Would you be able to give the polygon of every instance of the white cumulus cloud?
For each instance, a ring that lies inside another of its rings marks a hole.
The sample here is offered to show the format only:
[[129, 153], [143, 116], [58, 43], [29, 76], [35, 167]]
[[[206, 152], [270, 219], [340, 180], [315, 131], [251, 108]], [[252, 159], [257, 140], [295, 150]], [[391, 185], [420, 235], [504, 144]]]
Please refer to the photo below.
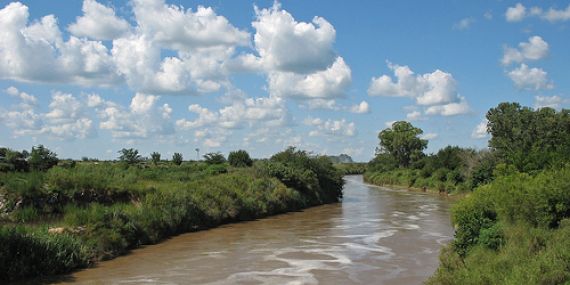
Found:
[[98, 40], [111, 40], [119, 37], [127, 33], [130, 29], [129, 23], [125, 20], [116, 16], [115, 11], [111, 8], [103, 5], [93, 0], [84, 0], [82, 8], [84, 15], [80, 17], [77, 17], [76, 22], [71, 24], [68, 29], [72, 34], [78, 37], [86, 37]]
[[527, 65], [523, 63], [518, 67], [507, 73], [508, 76], [513, 82], [517, 88], [522, 89], [534, 90], [551, 89], [554, 87], [554, 84], [548, 79], [547, 72], [540, 68], [533, 67], [533, 68], [528, 67]]
[[534, 61], [539, 60], [547, 56], [549, 51], [549, 46], [547, 42], [543, 40], [540, 36], [533, 36], [528, 39], [528, 42], [521, 42], [518, 49], [510, 47], [505, 47], [502, 62], [503, 65], [508, 65], [512, 63], [520, 63], [526, 61], [532, 60]]

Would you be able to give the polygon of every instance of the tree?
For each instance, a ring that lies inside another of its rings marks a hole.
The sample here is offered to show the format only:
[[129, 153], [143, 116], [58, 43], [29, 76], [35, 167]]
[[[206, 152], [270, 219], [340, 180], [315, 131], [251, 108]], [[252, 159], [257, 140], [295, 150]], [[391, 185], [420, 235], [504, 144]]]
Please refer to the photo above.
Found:
[[247, 151], [243, 150], [239, 150], [237, 151], [233, 151], [229, 153], [228, 160], [229, 164], [235, 167], [245, 167], [252, 166], [253, 162], [249, 155]]
[[489, 143], [490, 148], [497, 151], [498, 155], [507, 163], [513, 165], [520, 171], [526, 172], [545, 168], [550, 165], [563, 163], [570, 160], [570, 110], [562, 110], [558, 112], [551, 108], [542, 108], [537, 110], [527, 107], [523, 107], [517, 103], [500, 103], [497, 107], [490, 109], [486, 115], [488, 122], [487, 128], [491, 136]]
[[379, 133], [380, 144], [379, 153], [386, 153], [392, 156], [397, 162], [400, 167], [408, 167], [411, 163], [420, 159], [424, 155], [423, 151], [427, 146], [428, 141], [418, 137], [424, 132], [419, 128], [414, 127], [411, 123], [404, 121], [398, 121], [393, 123], [391, 128], [385, 129]]
[[[29, 163], [32, 170], [43, 171], [47, 170], [51, 168], [56, 165], [59, 161], [56, 154], [41, 144], [35, 147], [32, 147], [32, 151], [30, 155]], [[22, 156], [23, 158], [23, 153]]]
[[172, 162], [176, 165], [181, 165], [183, 161], [183, 157], [181, 153], [174, 153], [172, 158]]
[[208, 153], [203, 156], [207, 164], [221, 164], [227, 161], [226, 160], [224, 156], [224, 155], [219, 152], [215, 152], [217, 153]]
[[157, 152], [153, 152], [152, 154], [151, 152], [151, 159], [154, 165], [157, 165], [161, 158], [161, 154]]
[[139, 154], [138, 150], [131, 148], [128, 149], [124, 148], [117, 153], [121, 154], [118, 159], [122, 162], [124, 162], [128, 164], [135, 164], [141, 161], [142, 157]]

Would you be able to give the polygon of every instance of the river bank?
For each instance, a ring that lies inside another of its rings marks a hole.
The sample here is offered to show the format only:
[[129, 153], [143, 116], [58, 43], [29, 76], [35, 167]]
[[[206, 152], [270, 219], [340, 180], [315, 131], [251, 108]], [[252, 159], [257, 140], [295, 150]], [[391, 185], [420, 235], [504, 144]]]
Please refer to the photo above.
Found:
[[6, 193], [9, 204], [14, 206], [7, 217], [11, 224], [5, 223], [0, 228], [0, 279], [11, 280], [64, 273], [92, 265], [99, 261], [114, 258], [142, 245], [154, 244], [174, 235], [186, 232], [206, 229], [233, 222], [246, 221], [318, 205], [337, 202], [342, 196], [342, 176], [326, 158], [310, 157], [304, 152], [289, 149], [265, 161], [260, 161], [252, 167], [240, 168], [229, 168], [223, 165], [211, 166], [198, 166], [194, 164], [145, 168], [131, 167], [110, 163], [77, 165], [72, 168], [55, 167], [44, 173], [7, 173], [0, 177], [2, 191]]

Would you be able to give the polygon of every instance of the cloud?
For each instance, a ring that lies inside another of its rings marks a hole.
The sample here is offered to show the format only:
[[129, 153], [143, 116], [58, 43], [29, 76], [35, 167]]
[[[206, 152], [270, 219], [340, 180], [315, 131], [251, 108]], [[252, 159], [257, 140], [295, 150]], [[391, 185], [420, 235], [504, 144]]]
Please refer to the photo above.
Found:
[[251, 126], [258, 124], [266, 126], [282, 126], [287, 124], [289, 119], [287, 111], [283, 99], [275, 97], [269, 98], [248, 98], [240, 102], [236, 102], [217, 111], [212, 111], [195, 104], [189, 105], [189, 111], [198, 115], [196, 119], [192, 120], [184, 119], [180, 119], [176, 121], [176, 125], [179, 129], [184, 130], [194, 129], [209, 126], [226, 129], [232, 129], [243, 128], [247, 123]]
[[267, 76], [269, 92], [271, 96], [282, 97], [290, 97], [298, 99], [313, 99], [317, 98], [326, 99], [343, 97], [352, 80], [350, 67], [346, 64], [343, 58], [337, 55], [333, 48], [336, 32], [333, 26], [323, 18], [315, 16], [311, 22], [297, 22], [291, 14], [281, 8], [280, 3], [276, 2], [271, 8], [263, 9], [255, 8], [256, 18], [252, 24], [255, 30], [254, 39], [254, 47], [257, 55], [250, 54], [242, 55], [232, 62], [239, 67], [232, 67], [238, 70], [248, 70], [264, 72]]
[[453, 29], [458, 30], [465, 30], [470, 28], [471, 26], [475, 21], [475, 19], [471, 17], [467, 17], [462, 19], [453, 25]]
[[540, 14], [541, 18], [542, 18], [551, 22], [563, 21], [567, 21], [570, 20], [570, 4], [564, 9], [558, 10], [553, 8], [549, 8], [548, 11], [544, 12]]
[[519, 22], [523, 20], [525, 18], [527, 11], [526, 7], [520, 3], [518, 3], [513, 7], [508, 7], [505, 13], [505, 17], [508, 22]]
[[[86, 0], [83, 4], [84, 14], [68, 27], [71, 36], [65, 41], [54, 15], [49, 15], [29, 24], [28, 7], [20, 3], [12, 3], [0, 10], [0, 78], [28, 82], [52, 82], [105, 87], [116, 86], [126, 82], [132, 90], [150, 94], [194, 94], [214, 92], [224, 88], [231, 89], [229, 75], [236, 48], [250, 45], [250, 34], [231, 25], [225, 17], [217, 15], [212, 8], [198, 7], [195, 11], [166, 3], [162, 0], [136, 0], [132, 4], [136, 26], [131, 27], [126, 20], [117, 17], [112, 9], [92, 0]], [[96, 40], [112, 40], [109, 45]]]
[[535, 96], [534, 99], [534, 108], [538, 109], [547, 107], [555, 109], [560, 109], [563, 104], [565, 104], [570, 103], [570, 99], [565, 99], [559, 96]]
[[487, 132], [487, 127], [488, 121], [487, 119], [483, 119], [474, 129], [472, 132], [471, 137], [474, 139], [481, 139], [488, 138], [489, 136], [489, 134]]
[[340, 120], [333, 120], [329, 119], [325, 121], [319, 118], [310, 118], [310, 117], [304, 120], [305, 125], [313, 126], [315, 129], [309, 133], [309, 136], [321, 136], [325, 135], [334, 136], [344, 136], [351, 137], [355, 136], [357, 132], [355, 124], [352, 122], [347, 122], [344, 118]]
[[42, 113], [38, 111], [37, 100], [35, 96], [20, 91], [12, 86], [5, 91], [11, 96], [17, 97], [20, 101], [19, 105], [14, 106], [9, 110], [3, 110], [0, 117], [4, 122], [7, 127], [11, 128], [14, 136], [32, 136], [45, 135], [51, 138], [68, 140], [79, 139], [83, 139], [95, 136], [96, 133], [93, 127], [93, 121], [86, 112], [85, 105], [72, 95], [57, 91], [53, 92], [51, 100], [48, 106], [50, 110], [46, 113]]
[[366, 101], [361, 101], [359, 104], [351, 106], [350, 109], [351, 112], [354, 113], [358, 114], [362, 114], [370, 112], [369, 105]]
[[504, 47], [504, 54], [502, 60], [502, 65], [508, 65], [512, 63], [520, 63], [531, 60], [534, 61], [539, 60], [547, 56], [549, 51], [549, 46], [547, 42], [543, 40], [540, 36], [533, 36], [528, 39], [528, 42], [521, 42], [518, 49], [509, 47]]
[[540, 68], [530, 68], [524, 63], [518, 67], [507, 73], [508, 77], [512, 80], [517, 88], [521, 89], [534, 90], [536, 91], [544, 89], [552, 89], [555, 85], [548, 79], [547, 72]]
[[505, 14], [507, 22], [517, 22], [521, 21], [525, 18], [530, 16], [535, 17], [548, 21], [552, 23], [557, 22], [561, 22], [570, 20], [570, 4], [564, 9], [558, 9], [551, 7], [546, 10], [542, 8], [535, 6], [528, 9], [521, 3], [517, 3], [514, 7], [509, 7]]
[[14, 2], [0, 10], [0, 79], [9, 79], [28, 82], [53, 82], [70, 83], [82, 85], [111, 85], [116, 83], [120, 80], [105, 46], [100, 42], [81, 39], [71, 35], [65, 42], [57, 25], [57, 19], [52, 15], [46, 16], [28, 25], [29, 17], [28, 7], [18, 2]]
[[70, 25], [68, 29], [72, 34], [78, 37], [86, 37], [98, 40], [111, 40], [119, 37], [129, 32], [130, 28], [129, 23], [125, 20], [116, 16], [114, 10], [99, 3], [93, 0], [84, 0], [82, 8], [84, 15], [80, 17], [77, 17], [76, 22]]
[[385, 96], [408, 97], [415, 99], [416, 104], [420, 106], [424, 106], [427, 115], [442, 115], [446, 116], [463, 114], [469, 111], [469, 107], [467, 101], [457, 93], [457, 82], [451, 74], [438, 69], [430, 73], [416, 75], [408, 66], [402, 66], [393, 64], [388, 61], [388, 66], [394, 73], [394, 79], [387, 75], [372, 78], [368, 91], [369, 96]]
[[161, 106], [156, 103], [160, 100], [158, 96], [140, 93], [136, 93], [131, 100], [129, 107], [128, 109], [114, 102], [92, 96], [88, 98], [88, 103], [100, 102], [95, 109], [99, 118], [99, 127], [104, 130], [108, 130], [114, 138], [127, 139], [140, 139], [170, 135], [174, 134], [174, 126], [169, 118], [172, 110], [168, 104], [164, 104]]
[[406, 119], [409, 121], [417, 121], [423, 119], [422, 114], [422, 113], [416, 110], [412, 111], [406, 115]]
[[421, 138], [425, 140], [434, 140], [438, 138], [438, 134], [436, 133], [426, 133], [421, 135]]
[[329, 98], [334, 98], [343, 97], [347, 89], [351, 82], [351, 71], [344, 61], [342, 57], [338, 57], [334, 63], [326, 69], [309, 74], [302, 74], [290, 72], [270, 72], [268, 78], [270, 95], [280, 97], [290, 97], [302, 99]]
[[470, 108], [464, 97], [460, 97], [460, 101], [441, 105], [431, 106], [425, 110], [425, 114], [430, 115], [453, 116], [458, 115], [465, 114], [470, 112]]
[[5, 91], [9, 96], [15, 97], [21, 100], [22, 103], [28, 105], [32, 106], [37, 104], [37, 98], [24, 92], [20, 92], [16, 87], [10, 86]]
[[255, 48], [259, 54], [262, 65], [268, 70], [306, 74], [312, 73], [326, 69], [335, 61], [336, 55], [333, 49], [333, 44], [335, 40], [336, 32], [333, 26], [323, 18], [319, 17], [314, 17], [311, 23], [303, 22], [298, 22], [287, 11], [283, 10], [278, 2], [274, 2], [274, 5], [268, 9], [260, 9], [255, 6], [256, 19], [252, 24], [256, 32], [254, 36]]

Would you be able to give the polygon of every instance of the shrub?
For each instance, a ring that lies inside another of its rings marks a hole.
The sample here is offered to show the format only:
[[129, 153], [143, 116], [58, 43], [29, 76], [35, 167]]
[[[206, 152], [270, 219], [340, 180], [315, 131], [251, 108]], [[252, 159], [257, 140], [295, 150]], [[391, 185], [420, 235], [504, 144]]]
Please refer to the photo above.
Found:
[[253, 162], [248, 153], [244, 150], [240, 150], [236, 151], [233, 151], [229, 153], [228, 157], [228, 161], [231, 166], [238, 167], [247, 167], [252, 166]]
[[181, 153], [174, 153], [172, 158], [172, 162], [176, 165], [181, 165], [183, 161], [183, 157]]

